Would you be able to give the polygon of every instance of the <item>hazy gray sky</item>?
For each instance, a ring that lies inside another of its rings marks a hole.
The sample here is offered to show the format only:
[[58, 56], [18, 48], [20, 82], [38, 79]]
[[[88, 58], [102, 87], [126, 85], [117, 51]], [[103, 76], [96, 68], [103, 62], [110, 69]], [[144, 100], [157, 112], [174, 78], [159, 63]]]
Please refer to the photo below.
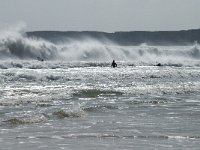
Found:
[[200, 28], [200, 0], [0, 0], [0, 27], [9, 25], [13, 25], [21, 21], [25, 22], [27, 25], [27, 30], [74, 30], [80, 30], [78, 31], [87, 30], [94, 30], [111, 32], [115, 31], [119, 31], [152, 30], [150, 31], [159, 30], [178, 30], [185, 29]]

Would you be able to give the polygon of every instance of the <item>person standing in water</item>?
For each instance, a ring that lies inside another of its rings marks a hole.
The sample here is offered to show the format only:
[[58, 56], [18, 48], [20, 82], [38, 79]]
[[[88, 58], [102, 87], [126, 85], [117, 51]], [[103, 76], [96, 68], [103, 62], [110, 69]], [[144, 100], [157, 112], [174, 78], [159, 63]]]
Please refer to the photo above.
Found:
[[113, 68], [117, 67], [117, 65], [114, 59], [111, 65]]

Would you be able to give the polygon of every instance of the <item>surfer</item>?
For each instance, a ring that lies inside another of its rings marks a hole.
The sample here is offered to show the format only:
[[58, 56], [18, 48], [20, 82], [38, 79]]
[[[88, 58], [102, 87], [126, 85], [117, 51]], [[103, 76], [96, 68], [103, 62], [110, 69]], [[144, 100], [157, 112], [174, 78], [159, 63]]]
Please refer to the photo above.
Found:
[[161, 65], [163, 64], [159, 63], [155, 66], [163, 66]]
[[114, 59], [111, 65], [113, 68], [117, 67], [117, 65]]

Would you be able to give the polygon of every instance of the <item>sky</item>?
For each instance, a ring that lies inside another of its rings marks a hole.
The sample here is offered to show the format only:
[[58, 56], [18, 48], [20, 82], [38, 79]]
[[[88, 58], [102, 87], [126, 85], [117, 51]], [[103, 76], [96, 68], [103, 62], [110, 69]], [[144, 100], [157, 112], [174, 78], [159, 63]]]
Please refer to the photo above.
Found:
[[200, 28], [200, 0], [0, 0], [0, 28], [7, 26], [14, 26], [23, 21], [26, 25], [26, 30], [31, 31], [51, 30], [68, 31], [102, 31], [106, 32], [125, 31], [144, 31], [183, 30]]

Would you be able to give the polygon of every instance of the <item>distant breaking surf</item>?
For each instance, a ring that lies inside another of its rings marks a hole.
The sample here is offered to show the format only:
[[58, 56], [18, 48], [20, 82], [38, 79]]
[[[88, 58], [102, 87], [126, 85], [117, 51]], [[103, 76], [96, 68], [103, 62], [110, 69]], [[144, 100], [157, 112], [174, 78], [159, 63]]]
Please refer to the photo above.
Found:
[[[198, 44], [189, 46], [148, 46], [148, 44], [141, 43], [140, 45], [136, 46], [122, 46], [114, 42], [107, 39], [102, 36], [98, 38], [94, 38], [87, 36], [81, 36], [78, 38], [66, 38], [60, 33], [54, 35], [54, 37], [48, 37], [52, 40], [46, 39], [38, 36], [31, 36], [24, 32], [19, 29], [17, 30], [5, 30], [0, 32], [0, 59], [3, 60], [38, 60], [38, 58], [42, 59], [46, 61], [53, 61], [51, 60], [60, 61], [81, 61], [92, 62], [96, 61], [101, 62], [109, 62], [114, 59], [118, 61], [128, 62], [132, 62], [138, 64], [145, 64], [149, 65], [154, 64], [158, 62], [162, 64], [166, 64], [197, 65], [199, 64], [200, 53], [200, 49]], [[51, 35], [46, 34], [45, 36], [47, 37]]]

